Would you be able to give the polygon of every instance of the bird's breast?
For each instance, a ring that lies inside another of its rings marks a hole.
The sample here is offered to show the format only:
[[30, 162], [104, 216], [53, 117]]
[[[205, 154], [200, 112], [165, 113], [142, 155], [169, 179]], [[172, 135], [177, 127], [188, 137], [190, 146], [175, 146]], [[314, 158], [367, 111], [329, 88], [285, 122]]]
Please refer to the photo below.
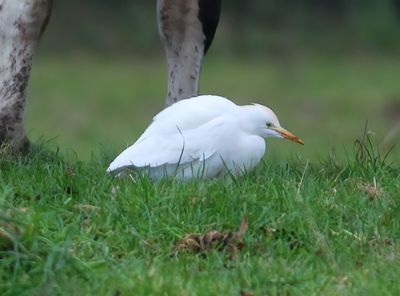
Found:
[[227, 168], [237, 175], [241, 175], [247, 172], [255, 167], [261, 160], [265, 152], [266, 145], [264, 139], [258, 136], [248, 135], [243, 135], [229, 142], [225, 151], [221, 151], [220, 155], [224, 162]]

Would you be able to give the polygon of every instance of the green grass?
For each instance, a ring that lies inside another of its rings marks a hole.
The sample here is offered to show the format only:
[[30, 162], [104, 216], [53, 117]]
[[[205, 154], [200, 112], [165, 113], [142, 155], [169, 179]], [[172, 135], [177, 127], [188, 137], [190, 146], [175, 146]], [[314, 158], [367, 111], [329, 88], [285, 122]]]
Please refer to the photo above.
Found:
[[[201, 82], [202, 93], [222, 94], [240, 103], [260, 102], [270, 106], [277, 112], [283, 126], [301, 136], [307, 144], [302, 146], [276, 140], [268, 141], [268, 150], [263, 164], [244, 178], [181, 183], [168, 180], [152, 184], [145, 177], [136, 181], [115, 179], [104, 173], [109, 161], [128, 144], [133, 142], [164, 104], [165, 72], [163, 59], [145, 60], [104, 59], [84, 56], [60, 58], [42, 57], [36, 60], [29, 92], [27, 126], [29, 138], [44, 145], [25, 157], [12, 156], [0, 151], [0, 295], [239, 295], [241, 291], [264, 295], [400, 295], [398, 280], [400, 276], [400, 185], [399, 154], [396, 148], [385, 162], [375, 148], [393, 125], [381, 112], [400, 92], [400, 65], [397, 58], [378, 56], [338, 57], [294, 57], [283, 60], [267, 59], [247, 60], [210, 56], [206, 61]], [[243, 217], [249, 219], [249, 228], [244, 237], [245, 246], [234, 260], [229, 253], [212, 251], [206, 255], [187, 253], [171, 256], [175, 244], [188, 233], [204, 233], [211, 230], [232, 231], [237, 229]], [[374, 144], [363, 146], [360, 160], [354, 140], [362, 136], [367, 119], [368, 134]]]
[[[259, 166], [257, 170], [242, 178], [181, 183], [168, 180], [152, 184], [144, 177], [135, 183], [131, 180], [116, 180], [104, 173], [108, 159], [96, 158], [89, 162], [65, 162], [58, 156], [40, 149], [25, 158], [4, 156], [0, 159], [0, 223], [15, 242], [2, 238], [0, 246], [0, 289], [4, 295], [239, 295], [240, 291], [252, 292], [256, 295], [394, 295], [400, 293], [398, 282], [400, 275], [400, 206], [398, 199], [400, 188], [400, 169], [384, 165], [380, 158], [368, 157], [362, 164], [351, 156], [341, 163], [332, 159], [323, 163], [313, 164], [295, 161], [285, 162], [270, 161]], [[212, 251], [205, 256], [191, 253], [182, 253], [172, 257], [174, 244], [188, 233], [203, 233], [213, 229], [228, 231], [237, 229], [243, 216], [249, 219], [249, 229], [244, 238], [245, 245], [236, 258], [230, 259], [228, 253]]]

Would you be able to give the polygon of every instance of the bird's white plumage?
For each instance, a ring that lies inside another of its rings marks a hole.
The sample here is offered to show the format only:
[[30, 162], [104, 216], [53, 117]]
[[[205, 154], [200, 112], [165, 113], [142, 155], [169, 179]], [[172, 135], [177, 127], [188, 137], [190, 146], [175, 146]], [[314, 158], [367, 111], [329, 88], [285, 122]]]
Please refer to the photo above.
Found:
[[109, 166], [108, 172], [120, 171], [126, 168], [131, 168], [148, 173], [150, 179], [158, 179], [168, 176], [174, 176], [179, 179], [189, 179], [198, 177], [207, 178], [215, 177], [228, 171], [233, 174], [240, 175], [253, 168], [259, 163], [265, 152], [265, 143], [264, 138], [269, 136], [280, 137], [275, 131], [268, 130], [267, 125], [279, 126], [279, 122], [274, 113], [268, 108], [260, 105], [240, 106], [225, 98], [217, 96], [206, 95], [193, 98], [176, 103], [157, 114], [150, 125], [135, 143], [122, 152]]

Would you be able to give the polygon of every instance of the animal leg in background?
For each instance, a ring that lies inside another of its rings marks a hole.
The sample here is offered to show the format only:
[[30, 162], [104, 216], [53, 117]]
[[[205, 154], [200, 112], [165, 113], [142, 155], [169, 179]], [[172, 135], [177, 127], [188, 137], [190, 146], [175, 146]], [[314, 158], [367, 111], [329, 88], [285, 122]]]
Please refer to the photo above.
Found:
[[221, 0], [157, 0], [157, 12], [160, 37], [164, 46], [166, 54], [168, 70], [168, 92], [166, 102], [167, 106], [172, 104], [180, 100], [199, 95], [199, 78], [203, 57], [211, 44], [218, 25], [221, 9]]
[[26, 137], [24, 129], [24, 112], [26, 101], [26, 92], [32, 65], [32, 59], [36, 48], [49, 20], [51, 12], [52, 4], [52, 0], [0, 0], [0, 145], [6, 142], [10, 142], [16, 150], [23, 150], [27, 148], [29, 143]]

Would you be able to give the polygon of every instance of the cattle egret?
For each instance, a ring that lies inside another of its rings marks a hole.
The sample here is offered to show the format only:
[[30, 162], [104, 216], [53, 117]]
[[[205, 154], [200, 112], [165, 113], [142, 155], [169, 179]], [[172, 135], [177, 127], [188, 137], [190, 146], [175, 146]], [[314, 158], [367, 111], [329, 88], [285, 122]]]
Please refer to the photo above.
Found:
[[148, 175], [151, 180], [158, 180], [168, 176], [183, 180], [189, 180], [195, 178], [212, 178], [229, 173], [236, 175], [242, 175], [256, 166], [261, 160], [266, 149], [265, 138], [270, 137], [285, 138], [304, 145], [301, 139], [281, 127], [277, 117], [271, 109], [258, 104], [239, 106], [228, 99], [219, 96], [205, 95], [180, 101], [165, 109], [155, 116], [152, 122], [136, 142], [121, 153], [110, 165], [107, 171], [119, 174], [126, 169], [131, 169]]

